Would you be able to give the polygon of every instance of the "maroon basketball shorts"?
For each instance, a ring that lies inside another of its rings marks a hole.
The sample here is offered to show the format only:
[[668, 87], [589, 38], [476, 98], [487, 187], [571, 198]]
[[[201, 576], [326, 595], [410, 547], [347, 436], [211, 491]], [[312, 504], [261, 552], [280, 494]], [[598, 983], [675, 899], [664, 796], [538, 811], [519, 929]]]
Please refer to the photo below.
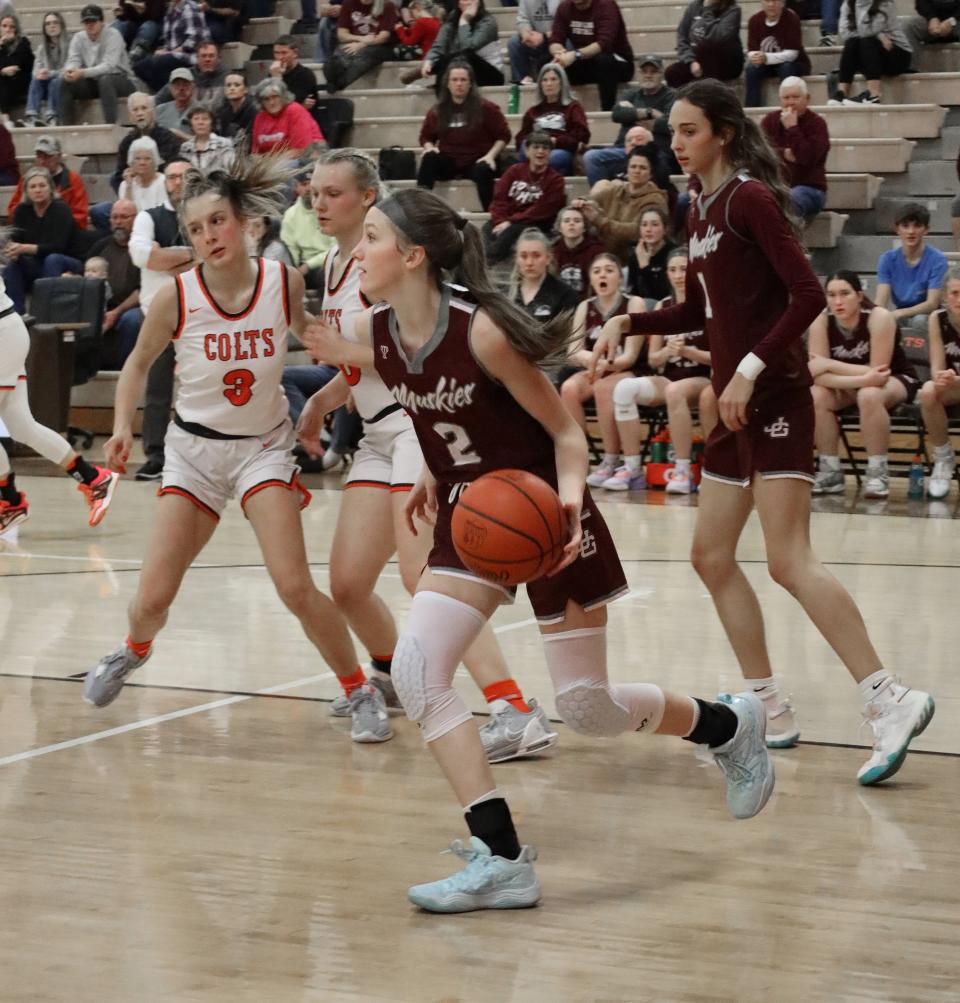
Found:
[[702, 477], [719, 482], [748, 488], [756, 474], [765, 479], [793, 478], [812, 482], [814, 478], [814, 408], [812, 402], [778, 412], [765, 409], [765, 416], [750, 411], [748, 425], [742, 431], [733, 432], [720, 421], [711, 433], [705, 448]]
[[[564, 619], [568, 600], [572, 600], [588, 611], [611, 602], [628, 591], [626, 579], [609, 530], [589, 492], [585, 490], [581, 521], [583, 533], [579, 558], [554, 577], [543, 577], [525, 585], [538, 623], [546, 624], [555, 623]], [[438, 510], [434, 534], [434, 545], [428, 559], [428, 566], [433, 573], [469, 579], [502, 592], [502, 603], [509, 604], [515, 600], [517, 588], [498, 585], [480, 577], [465, 567], [453, 546], [451, 534], [451, 519], [456, 500], [465, 484], [438, 484]]]

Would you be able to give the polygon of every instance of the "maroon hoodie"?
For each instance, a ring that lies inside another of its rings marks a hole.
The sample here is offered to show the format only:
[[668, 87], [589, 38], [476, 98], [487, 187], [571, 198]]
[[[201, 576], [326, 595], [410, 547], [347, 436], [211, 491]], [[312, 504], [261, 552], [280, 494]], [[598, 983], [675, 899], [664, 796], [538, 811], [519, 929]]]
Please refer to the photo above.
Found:
[[579, 294], [581, 299], [587, 298], [591, 293], [589, 278], [589, 269], [592, 262], [597, 255], [606, 251], [602, 240], [588, 233], [575, 248], [568, 248], [562, 236], [553, 243], [553, 253], [558, 277]]
[[508, 169], [496, 183], [493, 200], [490, 207], [491, 221], [494, 226], [502, 222], [540, 224], [551, 224], [566, 202], [565, 182], [563, 176], [548, 166], [539, 174], [533, 175], [529, 163], [517, 163]]

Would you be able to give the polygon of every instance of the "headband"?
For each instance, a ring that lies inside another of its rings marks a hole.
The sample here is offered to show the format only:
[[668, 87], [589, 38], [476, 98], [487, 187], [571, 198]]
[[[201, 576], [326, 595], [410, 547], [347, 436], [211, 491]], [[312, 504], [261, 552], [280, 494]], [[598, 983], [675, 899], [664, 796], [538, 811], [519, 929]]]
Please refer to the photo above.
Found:
[[[406, 237], [418, 245], [423, 243], [418, 238], [416, 230], [402, 206], [395, 197], [392, 196], [377, 206]], [[459, 215], [455, 215], [452, 221], [462, 240], [463, 232], [468, 222], [465, 218]]]

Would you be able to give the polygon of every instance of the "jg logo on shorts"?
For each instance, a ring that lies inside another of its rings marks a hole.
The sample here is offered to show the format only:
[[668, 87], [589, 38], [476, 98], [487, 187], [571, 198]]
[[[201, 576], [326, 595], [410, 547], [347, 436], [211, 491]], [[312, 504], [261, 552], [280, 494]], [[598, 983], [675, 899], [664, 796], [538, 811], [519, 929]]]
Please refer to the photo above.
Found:
[[771, 439], [785, 438], [789, 436], [790, 427], [789, 423], [781, 416], [775, 421], [764, 427], [764, 431]]

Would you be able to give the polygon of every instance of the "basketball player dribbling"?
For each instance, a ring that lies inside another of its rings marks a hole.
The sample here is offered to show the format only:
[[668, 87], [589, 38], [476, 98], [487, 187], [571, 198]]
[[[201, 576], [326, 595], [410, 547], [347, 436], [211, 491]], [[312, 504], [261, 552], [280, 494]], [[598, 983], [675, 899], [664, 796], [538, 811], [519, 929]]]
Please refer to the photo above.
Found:
[[[109, 470], [89, 463], [75, 451], [62, 436], [37, 422], [30, 410], [27, 387], [26, 362], [30, 341], [29, 333], [21, 317], [17, 314], [0, 277], [0, 417], [13, 440], [24, 444], [56, 464], [77, 481], [78, 488], [84, 495], [90, 508], [88, 520], [90, 526], [97, 526], [107, 513], [119, 476]], [[29, 509], [26, 494], [18, 489], [7, 451], [0, 444], [0, 535], [29, 519]]]
[[824, 295], [788, 220], [789, 195], [781, 181], [779, 160], [756, 125], [746, 116], [733, 91], [716, 81], [697, 81], [681, 90], [670, 114], [673, 149], [684, 171], [699, 177], [703, 192], [688, 213], [689, 263], [685, 303], [654, 313], [611, 319], [598, 339], [594, 358], [612, 357], [625, 333], [680, 332], [704, 327], [709, 342], [720, 418], [706, 445], [692, 560], [710, 593], [746, 680], [768, 709], [767, 741], [771, 747], [788, 747], [800, 738], [790, 702], [781, 699], [768, 656], [759, 601], [736, 561], [736, 545], [754, 505], [760, 518], [771, 577], [794, 595], [859, 685], [874, 738], [873, 754], [857, 773], [860, 784], [875, 784], [892, 776], [901, 766], [912, 738], [924, 729], [935, 711], [931, 696], [904, 686], [883, 667], [852, 598], [814, 555], [809, 538], [811, 485], [813, 481], [814, 411], [802, 334], [824, 307]]
[[[429, 551], [429, 533], [411, 534], [403, 516], [406, 499], [424, 463], [411, 419], [376, 374], [370, 338], [357, 335], [355, 321], [369, 305], [360, 292], [359, 272], [351, 253], [361, 237], [364, 217], [370, 206], [386, 196], [373, 161], [356, 150], [338, 149], [323, 155], [314, 171], [310, 184], [321, 230], [338, 241], [325, 260], [323, 301], [319, 321], [310, 325], [301, 339], [314, 356], [342, 370], [306, 404], [297, 429], [302, 446], [314, 456], [322, 452], [319, 437], [324, 415], [342, 405], [350, 394], [364, 422], [364, 434], [346, 480], [347, 499], [340, 509], [330, 557], [331, 593], [372, 658], [370, 679], [348, 697], [332, 703], [333, 714], [361, 713], [371, 734], [390, 737], [387, 708], [400, 706], [389, 676], [398, 631], [390, 610], [374, 590], [379, 576], [395, 551], [403, 585], [412, 593]], [[532, 698], [528, 703], [510, 674], [491, 629], [482, 632], [464, 662], [491, 705], [492, 714], [482, 733], [488, 757], [493, 763], [541, 752], [554, 745], [558, 737], [545, 713]]]
[[346, 622], [332, 601], [315, 588], [307, 562], [300, 512], [310, 495], [300, 484], [292, 450], [294, 437], [281, 384], [288, 328], [299, 334], [305, 326], [303, 277], [278, 261], [248, 258], [243, 237], [246, 220], [280, 211], [286, 175], [276, 157], [242, 159], [230, 172], [188, 172], [179, 209], [182, 231], [188, 235], [199, 263], [157, 294], [118, 382], [113, 435], [104, 449], [111, 468], [122, 473], [132, 446], [132, 419], [150, 366], [173, 339], [179, 376], [175, 415], [165, 438], [165, 461], [155, 519], [135, 596], [129, 608], [129, 636], [86, 674], [84, 699], [101, 708], [116, 699], [129, 674], [147, 661], [186, 571], [212, 536], [228, 499], [237, 497], [257, 537], [266, 567], [281, 599], [300, 622], [304, 632], [346, 687], [359, 670]]
[[[734, 816], [747, 819], [760, 811], [773, 790], [774, 776], [764, 742], [764, 710], [753, 693], [723, 697], [715, 703], [669, 693], [651, 684], [610, 684], [606, 669], [606, 604], [628, 590], [610, 534], [586, 487], [588, 457], [585, 438], [537, 362], [560, 354], [569, 339], [569, 319], [563, 315], [543, 326], [493, 289], [486, 273], [481, 235], [432, 192], [409, 188], [367, 211], [361, 241], [354, 250], [364, 296], [379, 304], [357, 321], [361, 337], [372, 337], [377, 372], [411, 416], [426, 464], [405, 505], [408, 522], [435, 514], [433, 544], [394, 655], [393, 681], [408, 717], [416, 721], [464, 811], [471, 838], [450, 847], [466, 864], [453, 876], [409, 889], [410, 901], [431, 912], [532, 906], [541, 896], [532, 847], [520, 845], [507, 802], [495, 786], [472, 714], [451, 684], [456, 666], [500, 603], [512, 601], [513, 591], [474, 576], [459, 560], [451, 540], [451, 514], [461, 488], [494, 468], [517, 467], [538, 475], [557, 489], [569, 521], [570, 538], [553, 573], [526, 586], [539, 624], [560, 717], [577, 732], [604, 737], [632, 731], [677, 735], [711, 747], [727, 778], [727, 803]], [[469, 300], [442, 279], [454, 271]]]

